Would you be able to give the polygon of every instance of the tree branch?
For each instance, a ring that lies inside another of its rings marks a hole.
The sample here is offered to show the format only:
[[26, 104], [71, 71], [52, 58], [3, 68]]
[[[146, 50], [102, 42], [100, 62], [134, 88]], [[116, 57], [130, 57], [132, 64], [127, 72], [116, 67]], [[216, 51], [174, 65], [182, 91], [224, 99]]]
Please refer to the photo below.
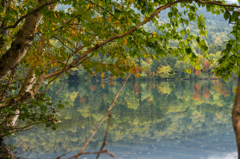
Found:
[[49, 2], [42, 5], [35, 9], [31, 12], [23, 16], [15, 22], [15, 24], [5, 27], [0, 29], [0, 32], [4, 30], [8, 30], [7, 29], [18, 27], [16, 26], [23, 20], [29, 16], [40, 11], [46, 6], [52, 5], [53, 4], [57, 2], [52, 2], [54, 1], [50, 2]]
[[[100, 121], [97, 126], [94, 130], [90, 137], [89, 138], [81, 149], [75, 157], [75, 159], [76, 159], [80, 156], [91, 140], [92, 138], [95, 134], [98, 129], [107, 115], [108, 115], [110, 110], [112, 109], [116, 102], [116, 100], [118, 97], [120, 93], [124, 87], [127, 81], [131, 74], [130, 72], [129, 74], [125, 80], [122, 86], [116, 95], [114, 99], [108, 109], [105, 114]], [[72, 158], [67, 158], [69, 159], [73, 158], [71, 157]]]
[[100, 155], [101, 154], [104, 147], [107, 143], [106, 142], [108, 132], [110, 124], [111, 117], [111, 113], [109, 113], [108, 116], [109, 116], [108, 121], [108, 123], [106, 131], [104, 138], [104, 140], [101, 148], [100, 151], [99, 151], [97, 156], [96, 159], [98, 159]]
[[93, 47], [89, 49], [78, 58], [75, 60], [63, 70], [60, 70], [49, 74], [44, 76], [45, 79], [50, 78], [56, 76], [57, 76], [63, 72], [68, 70], [79, 65], [79, 62], [83, 60], [89, 54], [93, 51], [94, 51], [110, 42], [114, 41], [113, 40], [121, 38], [126, 36], [129, 35], [148, 22], [155, 16], [161, 12], [161, 11], [166, 9], [173, 5], [174, 4], [181, 2], [190, 1], [188, 0], [176, 0], [178, 1], [171, 2], [163, 6], [161, 6], [155, 10], [155, 11], [150, 17], [138, 24], [133, 28], [127, 32], [123, 34], [119, 35], [116, 35], [98, 44], [97, 44]]
[[53, 37], [59, 41], [62, 45], [66, 47], [73, 53], [74, 52], [71, 48], [66, 45], [57, 37], [53, 35], [51, 36]]

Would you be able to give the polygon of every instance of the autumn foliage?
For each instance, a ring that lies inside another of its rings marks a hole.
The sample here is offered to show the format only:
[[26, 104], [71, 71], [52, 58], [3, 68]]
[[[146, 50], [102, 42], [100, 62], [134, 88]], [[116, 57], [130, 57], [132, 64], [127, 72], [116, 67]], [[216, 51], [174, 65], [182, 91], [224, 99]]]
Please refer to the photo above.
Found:
[[89, 85], [89, 88], [91, 91], [92, 92], [95, 90], [97, 86], [95, 85]]
[[137, 94], [139, 94], [140, 90], [139, 88], [139, 84], [135, 83], [134, 86], [134, 92]]

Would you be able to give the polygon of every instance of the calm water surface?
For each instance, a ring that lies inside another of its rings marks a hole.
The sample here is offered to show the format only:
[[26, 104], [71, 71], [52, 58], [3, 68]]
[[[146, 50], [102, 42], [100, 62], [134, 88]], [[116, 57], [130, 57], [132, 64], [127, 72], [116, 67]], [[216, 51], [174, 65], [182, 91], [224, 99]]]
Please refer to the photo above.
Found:
[[[231, 81], [227, 82], [219, 81], [176, 81], [164, 82], [160, 81], [150, 82], [138, 82], [128, 81], [112, 110], [113, 118], [112, 118], [106, 146], [110, 152], [114, 153], [117, 159], [213, 159], [227, 159], [236, 158], [236, 150], [235, 137], [232, 129], [231, 120], [231, 111], [234, 95], [233, 90], [236, 85], [237, 81]], [[20, 143], [23, 145], [17, 150], [29, 151], [19, 154], [23, 157], [34, 158], [48, 158], [71, 151], [66, 157], [77, 153], [90, 135], [98, 122], [106, 111], [123, 82], [112, 82], [108, 83], [94, 82], [86, 82], [80, 83], [68, 82], [53, 85], [49, 94], [54, 102], [61, 100], [70, 104], [65, 109], [60, 111], [61, 117], [65, 119], [59, 125], [60, 129], [52, 131], [43, 127], [38, 127], [20, 134], [7, 140], [8, 143], [16, 144]], [[88, 146], [88, 150], [99, 150], [102, 144], [105, 132], [107, 126], [105, 121]], [[95, 158], [95, 155], [80, 156], [85, 159]], [[104, 159], [111, 158], [103, 154], [100, 158]]]

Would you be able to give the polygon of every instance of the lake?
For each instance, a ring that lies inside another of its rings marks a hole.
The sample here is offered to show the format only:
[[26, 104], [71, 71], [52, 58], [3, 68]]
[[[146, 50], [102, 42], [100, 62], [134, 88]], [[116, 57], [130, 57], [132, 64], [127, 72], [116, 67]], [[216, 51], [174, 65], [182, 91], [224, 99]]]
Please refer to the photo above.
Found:
[[[231, 111], [233, 103], [234, 93], [233, 91], [237, 84], [236, 80], [226, 82], [214, 80], [208, 81], [201, 80], [201, 81], [147, 81], [140, 82], [136, 81], [128, 81], [118, 98], [116, 103], [112, 110], [112, 118], [108, 135], [106, 148], [111, 152], [115, 154], [115, 159], [206, 159], [227, 159], [236, 158], [237, 152], [234, 133], [232, 128], [231, 117]], [[21, 133], [14, 137], [7, 139], [7, 142], [15, 146], [18, 142], [20, 146], [17, 149], [19, 156], [31, 158], [49, 158], [72, 151], [64, 157], [73, 155], [77, 153], [91, 134], [99, 121], [105, 113], [118, 91], [124, 82], [60, 82], [60, 83], [52, 85], [48, 94], [52, 97], [52, 101], [56, 104], [59, 100], [70, 103], [64, 107], [66, 109], [61, 109], [59, 118], [64, 119], [59, 125], [59, 129], [55, 131], [40, 126]], [[107, 119], [97, 132], [87, 147], [86, 151], [99, 150], [102, 144], [107, 124]], [[89, 159], [96, 158], [96, 155], [83, 155], [79, 158]], [[103, 153], [100, 158], [104, 159], [112, 158]]]

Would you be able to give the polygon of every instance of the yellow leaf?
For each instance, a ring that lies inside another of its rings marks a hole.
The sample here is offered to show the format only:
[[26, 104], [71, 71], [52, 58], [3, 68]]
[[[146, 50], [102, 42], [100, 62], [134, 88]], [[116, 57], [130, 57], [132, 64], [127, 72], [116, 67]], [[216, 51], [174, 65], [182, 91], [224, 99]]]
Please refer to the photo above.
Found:
[[70, 69], [73, 71], [77, 71], [79, 69], [75, 67], [75, 68]]
[[147, 73], [148, 71], [147, 67], [146, 66], [145, 69]]
[[233, 91], [236, 95], [237, 89], [237, 87], [235, 87]]
[[156, 37], [156, 33], [157, 34], [154, 30], [153, 32], [153, 37]]
[[85, 29], [82, 29], [82, 34], [84, 34], [85, 33]]
[[84, 126], [80, 126], [84, 129], [86, 127]]
[[98, 14], [97, 16], [97, 20], [99, 20], [100, 16]]
[[88, 4], [87, 6], [87, 10], [88, 9], [92, 7], [92, 4]]
[[144, 54], [144, 58], [146, 59], [150, 56], [148, 54]]
[[124, 44], [127, 45], [127, 40], [128, 39], [124, 38]]

